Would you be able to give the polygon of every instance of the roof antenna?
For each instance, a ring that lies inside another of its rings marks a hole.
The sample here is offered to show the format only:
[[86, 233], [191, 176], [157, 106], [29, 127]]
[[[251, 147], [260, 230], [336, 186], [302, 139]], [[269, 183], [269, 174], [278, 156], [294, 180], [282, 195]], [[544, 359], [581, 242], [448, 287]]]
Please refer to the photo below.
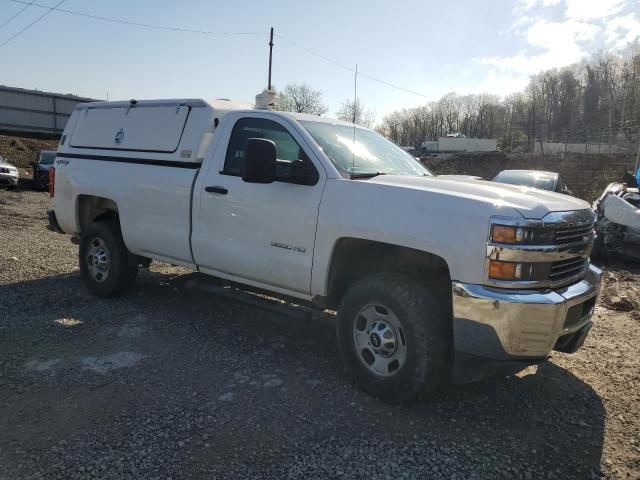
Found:
[[356, 126], [357, 102], [358, 101], [357, 96], [357, 83], [358, 67], [356, 63], [354, 79], [354, 93], [353, 116], [353, 135], [352, 158], [352, 172], [355, 168], [355, 148]]
[[270, 33], [270, 40], [269, 45], [270, 49], [269, 54], [268, 80], [268, 91], [272, 90], [272, 86], [271, 82], [272, 76], [272, 56], [274, 43], [273, 42], [274, 29], [271, 26]]

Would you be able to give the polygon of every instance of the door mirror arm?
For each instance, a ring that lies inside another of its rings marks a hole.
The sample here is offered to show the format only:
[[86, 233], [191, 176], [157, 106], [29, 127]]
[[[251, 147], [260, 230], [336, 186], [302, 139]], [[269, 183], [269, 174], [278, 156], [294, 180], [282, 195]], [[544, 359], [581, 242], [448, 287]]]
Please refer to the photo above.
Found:
[[289, 183], [298, 184], [302, 185], [307, 184], [308, 178], [307, 170], [301, 160], [294, 160], [289, 164], [287, 169], [286, 174], [282, 180]]
[[287, 180], [288, 182], [301, 185], [315, 185], [318, 180], [318, 175], [315, 169], [310, 163], [303, 160], [294, 160], [291, 165], [291, 173]]

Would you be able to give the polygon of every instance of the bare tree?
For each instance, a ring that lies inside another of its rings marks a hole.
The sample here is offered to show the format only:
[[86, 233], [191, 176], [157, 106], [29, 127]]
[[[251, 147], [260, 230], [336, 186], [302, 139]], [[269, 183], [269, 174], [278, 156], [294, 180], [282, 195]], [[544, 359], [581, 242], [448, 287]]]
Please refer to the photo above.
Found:
[[375, 111], [370, 109], [365, 109], [358, 97], [355, 101], [348, 99], [342, 104], [336, 115], [339, 119], [361, 125], [367, 128], [372, 128], [375, 121]]
[[446, 133], [458, 133], [459, 129], [459, 108], [460, 104], [455, 93], [452, 92], [447, 94], [439, 100], [438, 104], [443, 114], [448, 132]]
[[328, 109], [322, 101], [322, 91], [314, 89], [306, 83], [300, 84], [288, 84], [283, 91], [279, 93], [279, 97], [278, 110], [319, 115], [326, 113]]

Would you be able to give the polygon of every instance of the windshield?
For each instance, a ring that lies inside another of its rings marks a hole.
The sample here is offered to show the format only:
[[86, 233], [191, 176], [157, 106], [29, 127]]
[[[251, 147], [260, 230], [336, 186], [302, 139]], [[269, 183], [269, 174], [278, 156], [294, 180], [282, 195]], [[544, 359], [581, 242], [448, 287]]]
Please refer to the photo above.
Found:
[[544, 173], [520, 172], [501, 172], [494, 178], [493, 182], [503, 183], [526, 186], [547, 190], [554, 190], [554, 178]]
[[39, 159], [39, 163], [43, 165], [52, 165], [56, 157], [56, 152], [42, 152]]
[[376, 132], [359, 128], [355, 129], [351, 126], [309, 121], [302, 121], [301, 123], [319, 145], [327, 156], [338, 169], [348, 174], [389, 174], [419, 176], [431, 175], [433, 174], [416, 159], [395, 144]]

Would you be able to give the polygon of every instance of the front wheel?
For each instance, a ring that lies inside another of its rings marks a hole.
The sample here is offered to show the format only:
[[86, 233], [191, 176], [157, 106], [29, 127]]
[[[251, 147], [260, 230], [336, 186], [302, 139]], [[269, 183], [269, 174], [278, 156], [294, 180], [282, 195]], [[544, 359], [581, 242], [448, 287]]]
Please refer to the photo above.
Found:
[[338, 311], [337, 336], [342, 355], [349, 367], [357, 385], [369, 393], [394, 403], [413, 400], [422, 393], [438, 389], [449, 379], [451, 363], [451, 322], [438, 295], [411, 277], [399, 274], [376, 274], [355, 283], [345, 294]]
[[112, 220], [95, 222], [88, 226], [82, 237], [79, 252], [80, 269], [81, 277], [86, 287], [95, 295], [107, 297], [123, 293], [132, 286], [136, 278], [138, 269], [137, 265], [131, 265], [129, 258], [129, 253], [122, 238], [118, 222]]

